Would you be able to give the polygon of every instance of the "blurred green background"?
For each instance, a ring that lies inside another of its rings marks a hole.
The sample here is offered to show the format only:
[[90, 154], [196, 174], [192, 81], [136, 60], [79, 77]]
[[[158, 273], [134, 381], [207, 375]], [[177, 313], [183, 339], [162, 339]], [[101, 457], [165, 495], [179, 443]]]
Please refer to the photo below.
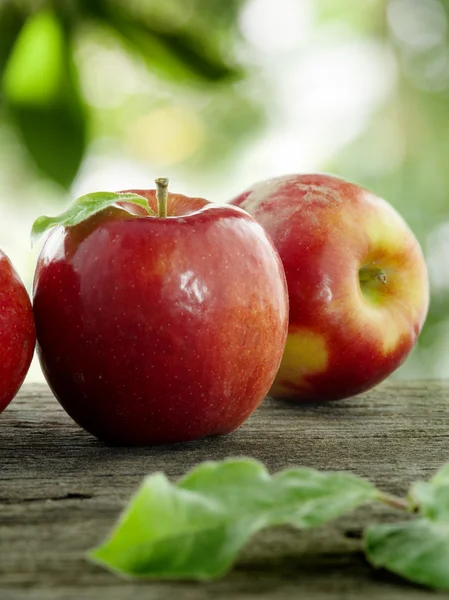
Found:
[[[146, 0], [0, 0], [0, 247], [9, 254], [29, 288], [38, 250], [29, 250], [30, 223], [40, 214], [61, 212], [71, 198], [90, 191], [152, 186], [154, 177], [163, 175], [171, 178], [171, 190], [225, 202], [257, 180], [291, 172], [329, 171], [359, 183], [388, 199], [406, 218], [423, 246], [431, 275], [432, 297], [430, 313], [417, 349], [394, 377], [449, 377], [449, 0]], [[39, 368], [35, 364], [29, 378], [40, 379]]]

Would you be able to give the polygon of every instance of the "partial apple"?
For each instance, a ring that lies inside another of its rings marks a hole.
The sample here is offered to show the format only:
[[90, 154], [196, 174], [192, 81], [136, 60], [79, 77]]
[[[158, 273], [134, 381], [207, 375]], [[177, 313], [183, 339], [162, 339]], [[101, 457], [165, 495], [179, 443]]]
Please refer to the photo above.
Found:
[[262, 401], [273, 382], [281, 360], [287, 334], [288, 296], [283, 268], [277, 253], [262, 227], [244, 211], [234, 207], [214, 205], [202, 199], [167, 193], [167, 180], [157, 180], [158, 194], [153, 190], [92, 194], [78, 200], [72, 208], [56, 219], [38, 218], [33, 229], [35, 236], [54, 226], [40, 254], [34, 282], [34, 307], [37, 329], [38, 353], [45, 376], [57, 399], [73, 419], [88, 431], [105, 442], [134, 445], [176, 442], [229, 433], [241, 425]]
[[31, 302], [24, 286], [6, 255], [0, 251], [0, 347], [1, 351], [0, 370], [0, 412], [2, 412], [14, 397], [19, 389], [28, 371], [33, 355], [35, 344], [35, 330]]
[[384, 379], [400, 366], [416, 342], [426, 316], [429, 296], [427, 271], [419, 244], [402, 217], [384, 200], [365, 189], [332, 176], [320, 174], [284, 176], [258, 183], [231, 202], [246, 210], [262, 225], [273, 241], [281, 257], [286, 275], [290, 301], [289, 333], [281, 366], [270, 392], [270, 396], [303, 401], [325, 401], [345, 398], [369, 389]]

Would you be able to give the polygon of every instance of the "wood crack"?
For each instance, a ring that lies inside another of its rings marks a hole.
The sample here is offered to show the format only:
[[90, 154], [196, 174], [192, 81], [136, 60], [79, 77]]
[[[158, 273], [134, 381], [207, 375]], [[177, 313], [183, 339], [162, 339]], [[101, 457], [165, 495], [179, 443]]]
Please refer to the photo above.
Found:
[[0, 497], [0, 504], [8, 505], [21, 504], [26, 504], [38, 502], [45, 502], [50, 501], [55, 502], [71, 500], [77, 500], [92, 499], [94, 496], [90, 494], [80, 493], [67, 493], [67, 494], [60, 496], [43, 497], [29, 498], [15, 499]]

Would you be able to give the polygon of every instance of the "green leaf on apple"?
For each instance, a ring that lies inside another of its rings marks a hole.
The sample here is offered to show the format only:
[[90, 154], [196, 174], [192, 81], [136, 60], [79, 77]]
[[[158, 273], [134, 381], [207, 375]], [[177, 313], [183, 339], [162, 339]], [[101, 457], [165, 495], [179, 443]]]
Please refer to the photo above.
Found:
[[219, 462], [207, 462], [194, 469], [176, 484], [171, 484], [163, 474], [158, 473], [147, 478], [132, 500], [109, 538], [89, 555], [90, 559], [116, 572], [134, 577], [161, 578], [182, 578], [206, 580], [220, 576], [229, 570], [241, 549], [250, 537], [258, 531], [269, 526], [289, 524], [299, 528], [317, 527], [361, 505], [378, 499], [379, 493], [372, 484], [351, 474], [341, 473], [324, 473], [305, 468], [289, 469], [271, 476], [262, 464], [250, 459], [236, 459]]
[[149, 215], [155, 215], [148, 203], [147, 199], [136, 194], [130, 193], [94, 192], [80, 197], [63, 213], [55, 217], [41, 216], [37, 218], [33, 224], [31, 235], [32, 244], [36, 243], [42, 235], [52, 228], [59, 225], [68, 227], [77, 225], [88, 218], [110, 206], [114, 205], [119, 202], [125, 202], [135, 204], [142, 207], [147, 211]]

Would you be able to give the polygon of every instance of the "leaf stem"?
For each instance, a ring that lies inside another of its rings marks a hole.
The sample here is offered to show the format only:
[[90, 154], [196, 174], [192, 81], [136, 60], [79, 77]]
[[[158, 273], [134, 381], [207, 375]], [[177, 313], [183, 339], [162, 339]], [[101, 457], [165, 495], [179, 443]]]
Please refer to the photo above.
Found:
[[158, 217], [166, 217], [167, 215], [168, 184], [169, 182], [168, 178], [161, 177], [163, 178], [157, 178], [155, 181], [157, 187], [156, 192], [157, 203], [158, 209]]
[[380, 493], [377, 499], [382, 503], [390, 507], [401, 510], [406, 511], [410, 511], [410, 506], [406, 499], [405, 499], [388, 494]]

